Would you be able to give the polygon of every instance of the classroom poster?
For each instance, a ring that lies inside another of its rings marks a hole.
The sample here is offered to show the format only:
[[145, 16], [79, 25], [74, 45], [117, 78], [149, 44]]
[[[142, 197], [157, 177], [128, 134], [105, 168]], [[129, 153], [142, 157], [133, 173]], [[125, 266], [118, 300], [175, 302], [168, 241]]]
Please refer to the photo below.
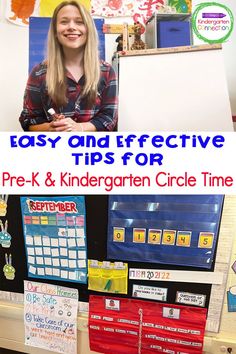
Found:
[[29, 197], [21, 197], [21, 207], [28, 271], [28, 276], [34, 278], [50, 279], [73, 282], [87, 283], [87, 261], [86, 238], [85, 207], [84, 196], [52, 197]]
[[57, 285], [27, 281], [24, 281], [24, 314], [25, 336], [25, 344], [31, 346], [40, 348], [60, 353], [73, 354], [77, 354], [77, 322], [78, 300], [78, 290], [69, 288], [61, 287]]
[[[53, 12], [56, 7], [63, 1], [60, 0], [40, 0], [40, 8], [39, 13], [41, 17], [52, 17]], [[90, 9], [90, 0], [80, 0], [80, 3], [85, 6], [89, 11]]]
[[152, 15], [158, 8], [164, 4], [164, 0], [107, 0], [91, 0], [92, 10], [92, 15], [107, 17], [114, 17], [129, 16], [133, 18], [134, 22], [140, 22], [144, 24]]
[[9, 1], [6, 1], [6, 9], [5, 16], [8, 21], [14, 24], [22, 26], [28, 26], [29, 24], [29, 17], [37, 15], [38, 11], [39, 4], [39, 0], [13, 0]]
[[122, 298], [110, 298], [99, 296], [90, 296], [89, 307], [89, 337], [91, 350], [109, 354], [112, 353], [146, 354], [159, 352], [175, 354], [179, 353], [198, 354], [202, 353], [206, 318], [206, 309], [145, 301]]
[[210, 269], [213, 263], [216, 247], [223, 203], [223, 196], [218, 195], [114, 195], [109, 197], [108, 234], [108, 244], [107, 249], [108, 258], [118, 260], [180, 265], [187, 266], [192, 266]]
[[168, 0], [168, 6], [169, 6], [175, 9], [177, 13], [191, 13], [192, 5], [192, 1], [190, 0]]
[[136, 1], [130, 0], [108, 0], [110, 1], [104, 0], [91, 0], [92, 14], [93, 15], [97, 16], [112, 17], [127, 16], [131, 16], [134, 14], [135, 2]]

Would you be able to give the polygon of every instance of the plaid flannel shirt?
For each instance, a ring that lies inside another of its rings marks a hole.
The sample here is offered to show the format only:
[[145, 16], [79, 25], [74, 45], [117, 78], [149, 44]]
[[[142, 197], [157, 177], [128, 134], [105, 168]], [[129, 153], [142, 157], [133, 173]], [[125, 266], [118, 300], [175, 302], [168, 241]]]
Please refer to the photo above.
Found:
[[57, 113], [61, 113], [77, 122], [90, 122], [95, 126], [97, 131], [111, 131], [115, 128], [117, 121], [117, 104], [118, 100], [117, 93], [117, 82], [116, 75], [111, 65], [101, 60], [101, 72], [96, 103], [90, 108], [86, 103], [86, 99], [79, 97], [84, 84], [84, 75], [77, 83], [69, 71], [66, 75], [67, 79], [67, 97], [68, 101], [66, 106], [58, 108], [53, 103], [48, 94], [46, 86], [46, 75], [47, 67], [45, 62], [39, 64], [34, 67], [28, 79], [24, 97], [23, 110], [19, 119], [23, 130], [28, 131], [30, 125], [35, 125], [51, 121], [51, 117], [48, 113], [48, 108], [54, 108]]

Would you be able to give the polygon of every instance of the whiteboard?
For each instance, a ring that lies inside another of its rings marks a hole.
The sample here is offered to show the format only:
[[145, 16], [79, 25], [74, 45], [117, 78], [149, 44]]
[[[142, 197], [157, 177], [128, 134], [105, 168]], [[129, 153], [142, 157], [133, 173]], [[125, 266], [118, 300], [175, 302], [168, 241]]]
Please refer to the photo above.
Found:
[[153, 54], [121, 55], [119, 59], [119, 116], [118, 131], [125, 131], [175, 131], [192, 131], [196, 130], [203, 131], [233, 131], [232, 115], [231, 111], [222, 52], [221, 48], [208, 50], [187, 50], [183, 51], [179, 48], [174, 51], [163, 51], [156, 49]]

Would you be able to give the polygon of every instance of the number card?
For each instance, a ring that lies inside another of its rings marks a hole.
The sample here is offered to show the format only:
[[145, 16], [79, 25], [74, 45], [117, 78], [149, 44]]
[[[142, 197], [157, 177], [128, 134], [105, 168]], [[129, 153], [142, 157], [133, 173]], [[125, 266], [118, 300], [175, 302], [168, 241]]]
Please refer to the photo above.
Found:
[[108, 258], [116, 260], [144, 262], [179, 265], [211, 269], [215, 255], [221, 217], [223, 202], [223, 195], [109, 195], [108, 228], [107, 253]]
[[156, 229], [149, 229], [148, 232], [148, 243], [151, 244], [160, 244], [161, 242], [161, 240], [162, 230]]
[[86, 234], [85, 223], [80, 223], [78, 226], [75, 218], [80, 217], [85, 218], [85, 208], [84, 197], [79, 196], [63, 197], [27, 197], [21, 197], [21, 207], [27, 259], [29, 277], [49, 279], [73, 282], [87, 283], [87, 265]]
[[186, 247], [190, 247], [191, 241], [191, 232], [185, 231], [179, 231], [177, 232], [177, 236], [176, 245], [179, 246]]
[[134, 228], [133, 231], [133, 242], [138, 243], [143, 243], [145, 242], [146, 234], [146, 229], [142, 229]]
[[164, 245], [173, 245], [175, 244], [176, 232], [175, 230], [163, 230], [163, 234], [162, 243]]
[[118, 228], [114, 227], [113, 230], [113, 241], [116, 242], [124, 242], [125, 240], [125, 229], [123, 228]]
[[213, 244], [214, 237], [214, 233], [200, 232], [199, 238], [199, 242], [198, 247], [203, 248], [212, 248]]

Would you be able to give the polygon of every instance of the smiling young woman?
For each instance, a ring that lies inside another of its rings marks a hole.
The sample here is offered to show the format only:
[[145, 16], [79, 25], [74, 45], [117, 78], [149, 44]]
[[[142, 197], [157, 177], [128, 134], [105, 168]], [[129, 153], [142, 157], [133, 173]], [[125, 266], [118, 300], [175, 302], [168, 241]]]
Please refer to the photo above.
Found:
[[[112, 131], [116, 127], [117, 119], [117, 82], [115, 72], [109, 64], [99, 60], [97, 32], [91, 15], [83, 6], [76, 1], [63, 1], [54, 11], [48, 35], [47, 59], [33, 69], [28, 80], [25, 92], [23, 110], [20, 117], [20, 122], [24, 130], [37, 131]], [[56, 113], [53, 117], [47, 112], [52, 107]]]

